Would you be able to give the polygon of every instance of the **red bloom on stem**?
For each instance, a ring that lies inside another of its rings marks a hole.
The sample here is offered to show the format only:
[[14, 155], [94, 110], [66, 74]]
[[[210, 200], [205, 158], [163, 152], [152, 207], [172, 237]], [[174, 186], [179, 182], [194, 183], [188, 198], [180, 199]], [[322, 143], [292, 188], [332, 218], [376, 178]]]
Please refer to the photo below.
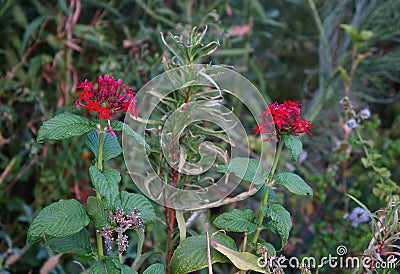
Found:
[[137, 117], [137, 112], [136, 105], [137, 101], [134, 96], [136, 93], [131, 89], [122, 84], [122, 80], [117, 80], [106, 74], [106, 75], [98, 77], [97, 88], [92, 83], [87, 80], [78, 83], [77, 87], [84, 90], [81, 92], [77, 92], [79, 97], [73, 107], [78, 105], [88, 109], [92, 114], [94, 110], [99, 113], [99, 119], [107, 119], [109, 124], [110, 132], [113, 136], [115, 134], [111, 127], [110, 120], [119, 113], [128, 112]]
[[[302, 133], [306, 133], [311, 135], [310, 130], [313, 127], [311, 123], [307, 120], [305, 118], [299, 117], [301, 112], [300, 103], [293, 101], [285, 101], [283, 104], [279, 104], [276, 102], [267, 106], [260, 117], [263, 121], [257, 125], [253, 130], [255, 130], [255, 135], [261, 134], [272, 134], [274, 129], [273, 126], [275, 126], [276, 133], [278, 138], [283, 135], [292, 135], [297, 136]], [[273, 121], [270, 121], [271, 116]]]

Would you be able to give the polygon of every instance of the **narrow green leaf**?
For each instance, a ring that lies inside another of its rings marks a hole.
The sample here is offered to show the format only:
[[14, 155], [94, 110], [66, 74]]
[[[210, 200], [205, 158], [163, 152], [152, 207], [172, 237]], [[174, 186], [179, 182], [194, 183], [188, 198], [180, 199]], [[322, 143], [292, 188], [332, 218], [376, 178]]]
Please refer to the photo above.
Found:
[[35, 18], [25, 29], [25, 31], [23, 35], [23, 40], [22, 40], [20, 52], [23, 53], [26, 49], [27, 44], [28, 46], [28, 41], [31, 36], [35, 30], [38, 30], [41, 24], [47, 19], [47, 20], [55, 18], [55, 15], [52, 13], [47, 13]]
[[72, 199], [68, 200], [61, 200], [51, 204], [43, 209], [34, 219], [28, 230], [28, 242], [32, 244], [38, 241], [42, 238], [65, 237], [73, 235], [86, 227], [90, 220], [84, 207], [76, 199]]
[[51, 238], [50, 240], [46, 241], [46, 245], [54, 251], [58, 253], [64, 253], [62, 254], [73, 252], [79, 255], [88, 255], [92, 253], [92, 247], [91, 249], [90, 239], [86, 230], [87, 229], [83, 229], [77, 233], [67, 237], [57, 238]]
[[137, 237], [137, 248], [135, 261], [133, 262], [132, 267], [135, 270], [139, 269], [141, 265], [142, 261], [142, 252], [145, 239], [145, 235], [144, 231], [140, 228], [134, 230]]
[[276, 184], [279, 184], [284, 186], [291, 192], [298, 195], [308, 195], [313, 196], [313, 191], [311, 187], [299, 176], [293, 173], [287, 172], [282, 172], [276, 176], [275, 181]]
[[248, 252], [239, 252], [214, 241], [214, 239], [211, 240], [211, 245], [217, 250], [226, 256], [238, 269], [243, 270], [250, 270], [255, 271], [261, 273], [267, 273], [266, 270], [258, 266], [258, 257]]
[[297, 161], [303, 149], [302, 144], [299, 138], [299, 137], [291, 135], [284, 135], [283, 137], [283, 141], [286, 147], [291, 151], [292, 155], [292, 161]]
[[[184, 274], [202, 269], [208, 267], [207, 250], [206, 238], [205, 234], [200, 236], [195, 236], [187, 238], [179, 245], [175, 251], [171, 260], [170, 266], [171, 274]], [[212, 239], [218, 243], [228, 247], [233, 250], [236, 250], [236, 245], [234, 240], [224, 234], [219, 233]], [[223, 263], [227, 262], [228, 260], [224, 255], [218, 252], [218, 251], [211, 247], [211, 263], [213, 264], [218, 262]]]
[[88, 272], [88, 274], [119, 274], [121, 273], [121, 269], [120, 264], [117, 259], [109, 257], [105, 257], [105, 258], [94, 263], [91, 267]]
[[248, 209], [241, 211], [243, 210], [234, 209], [233, 211], [226, 213], [220, 215], [214, 220], [213, 225], [221, 229], [232, 232], [247, 232], [251, 233], [255, 231], [256, 225], [256, 219], [254, 214], [252, 210]]
[[38, 142], [42, 142], [46, 140], [59, 140], [69, 138], [73, 136], [77, 136], [86, 133], [94, 128], [94, 124], [88, 119], [84, 117], [77, 115], [69, 113], [60, 114], [49, 120], [44, 122], [39, 129], [37, 139]]
[[373, 161], [367, 158], [363, 158], [365, 157], [361, 158], [361, 161], [364, 167], [367, 168], [373, 165]]
[[271, 205], [267, 205], [265, 212], [266, 212], [266, 217], [270, 217], [272, 219], [269, 223], [270, 228], [274, 231], [278, 233], [280, 235], [281, 239], [282, 248], [287, 244], [289, 233], [292, 227], [292, 223], [291, 219], [290, 214], [285, 208], [278, 204], [269, 204]]
[[89, 169], [90, 176], [92, 183], [95, 188], [100, 194], [104, 199], [105, 203], [108, 208], [114, 208], [115, 201], [118, 196], [119, 192], [118, 183], [120, 182], [121, 178], [119, 171], [115, 169], [110, 168], [106, 168], [101, 171], [95, 166], [91, 166]]
[[236, 176], [246, 181], [251, 182], [258, 185], [264, 183], [268, 175], [264, 170], [261, 164], [258, 160], [240, 157], [236, 157], [231, 160], [228, 165], [222, 165], [217, 168], [217, 172], [226, 173], [233, 172]]
[[142, 136], [133, 130], [129, 125], [117, 120], [112, 120], [111, 123], [111, 125], [114, 131], [120, 131], [122, 130], [127, 134], [135, 139], [138, 143], [142, 145], [148, 150], [150, 149], [150, 147]]
[[166, 272], [165, 267], [164, 265], [160, 263], [156, 263], [148, 267], [143, 273], [144, 274], [165, 274]]
[[127, 191], [122, 191], [118, 200], [117, 199], [116, 207], [122, 207], [125, 213], [127, 214], [133, 211], [134, 207], [140, 210], [140, 213], [141, 217], [145, 223], [146, 224], [154, 223], [156, 220], [156, 215], [154, 211], [154, 209], [152, 205], [147, 198], [139, 194], [131, 193], [125, 192]]
[[109, 221], [109, 217], [107, 213], [107, 209], [106, 206], [103, 201], [100, 200], [95, 197], [91, 196], [89, 196], [87, 200], [87, 211], [90, 218], [93, 221], [95, 228], [99, 230], [105, 226]]
[[[102, 155], [103, 161], [107, 161], [118, 156], [122, 153], [122, 149], [119, 143], [117, 136], [113, 136], [109, 133], [105, 133], [103, 149], [103, 153]], [[99, 138], [99, 134], [97, 131], [93, 130], [87, 134], [86, 139], [86, 144], [89, 148], [94, 154], [97, 159], [98, 156]]]

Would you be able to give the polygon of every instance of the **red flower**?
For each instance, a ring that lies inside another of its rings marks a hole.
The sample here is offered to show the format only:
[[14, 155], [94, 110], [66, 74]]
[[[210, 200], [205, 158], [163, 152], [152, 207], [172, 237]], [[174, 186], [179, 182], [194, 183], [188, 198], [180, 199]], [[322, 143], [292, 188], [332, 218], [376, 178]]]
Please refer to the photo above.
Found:
[[98, 111], [99, 107], [98, 102], [94, 102], [94, 101], [89, 100], [86, 102], [90, 103], [87, 105], [83, 105], [84, 108], [89, 109], [91, 115], [93, 112], [94, 111]]
[[[273, 134], [273, 126], [275, 126], [276, 133], [278, 138], [283, 135], [292, 135], [297, 136], [302, 133], [306, 133], [311, 135], [310, 130], [313, 126], [309, 121], [304, 118], [299, 117], [301, 112], [300, 103], [293, 101], [286, 101], [282, 104], [279, 104], [276, 102], [267, 106], [260, 117], [263, 121], [256, 126], [253, 130], [255, 130], [255, 135], [262, 134]], [[273, 121], [269, 121], [270, 117], [272, 117]]]
[[136, 103], [138, 102], [134, 96], [136, 93], [129, 88], [122, 84], [122, 80], [117, 80], [106, 74], [106, 75], [98, 77], [97, 89], [93, 84], [87, 80], [78, 83], [77, 87], [84, 90], [81, 92], [77, 92], [79, 97], [73, 107], [78, 105], [88, 109], [92, 114], [94, 110], [99, 113], [98, 119], [107, 119], [111, 134], [114, 135], [114, 132], [111, 127], [110, 120], [115, 117], [118, 113], [128, 112], [137, 117]]
[[111, 110], [106, 108], [107, 107], [101, 107], [96, 110], [99, 112], [99, 119], [101, 119], [105, 118], [109, 120], [110, 120], [110, 116]]

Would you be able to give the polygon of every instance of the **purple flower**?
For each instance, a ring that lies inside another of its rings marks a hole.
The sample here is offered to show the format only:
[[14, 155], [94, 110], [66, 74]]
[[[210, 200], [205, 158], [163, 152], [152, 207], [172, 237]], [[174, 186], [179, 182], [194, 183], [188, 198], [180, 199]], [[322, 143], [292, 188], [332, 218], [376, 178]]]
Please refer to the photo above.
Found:
[[347, 121], [347, 125], [348, 127], [353, 129], [357, 127], [357, 123], [355, 119], [353, 118], [352, 118]]
[[368, 109], [364, 109], [360, 111], [360, 116], [362, 120], [365, 120], [370, 118], [371, 114], [370, 110]]

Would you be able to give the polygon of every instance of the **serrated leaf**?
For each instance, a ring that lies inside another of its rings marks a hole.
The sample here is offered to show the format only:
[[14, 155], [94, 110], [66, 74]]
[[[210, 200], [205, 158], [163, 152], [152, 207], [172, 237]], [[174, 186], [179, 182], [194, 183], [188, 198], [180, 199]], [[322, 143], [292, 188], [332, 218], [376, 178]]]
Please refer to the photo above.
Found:
[[43, 209], [33, 220], [28, 231], [28, 242], [32, 244], [40, 240], [41, 238], [64, 237], [70, 236], [78, 232], [88, 225], [90, 220], [84, 207], [76, 199], [71, 199], [69, 200], [61, 200], [51, 204]]
[[121, 271], [120, 273], [123, 274], [139, 274], [135, 271], [130, 267], [126, 265], [120, 265]]
[[119, 262], [114, 258], [108, 257], [106, 257], [103, 259], [95, 262], [88, 271], [88, 274], [121, 274], [121, 271]]
[[121, 181], [121, 177], [119, 171], [115, 169], [110, 168], [106, 168], [101, 171], [95, 166], [91, 166], [89, 169], [89, 172], [92, 183], [95, 188], [100, 194], [104, 199], [105, 203], [108, 208], [114, 208], [114, 204], [117, 197], [118, 197], [119, 193], [118, 183]]
[[267, 172], [265, 172], [261, 164], [258, 160], [240, 157], [236, 157], [231, 160], [228, 165], [222, 165], [217, 168], [217, 172], [226, 173], [233, 172], [236, 176], [246, 181], [251, 182], [255, 184], [263, 184], [268, 176]]
[[95, 197], [91, 196], [89, 196], [87, 200], [87, 211], [90, 218], [93, 221], [95, 228], [99, 230], [105, 226], [109, 221], [109, 217], [106, 210], [106, 206], [103, 201], [100, 200]]
[[135, 139], [138, 143], [142, 145], [148, 150], [150, 149], [150, 147], [142, 136], [136, 132], [128, 125], [120, 121], [116, 120], [112, 120], [111, 123], [111, 125], [114, 131], [120, 131], [122, 130], [127, 134]]
[[155, 222], [156, 220], [156, 215], [153, 207], [149, 200], [143, 196], [139, 194], [131, 193], [125, 192], [127, 191], [122, 191], [120, 194], [118, 201], [117, 199], [116, 207], [122, 207], [126, 215], [132, 212], [134, 208], [136, 208], [140, 210], [140, 215], [145, 224], [150, 224]]
[[267, 249], [268, 253], [268, 256], [273, 257], [277, 256], [276, 255], [276, 251], [275, 248], [272, 244], [265, 242], [261, 243], [258, 244], [261, 246], [262, 246]]
[[165, 267], [164, 265], [160, 263], [156, 263], [148, 267], [143, 273], [144, 274], [165, 274], [166, 272]]
[[86, 230], [87, 229], [83, 229], [77, 233], [67, 237], [57, 238], [51, 238], [50, 240], [46, 241], [46, 245], [54, 251], [58, 253], [64, 253], [62, 254], [73, 252], [79, 255], [88, 255], [92, 253], [92, 249], [90, 243], [90, 239]]
[[278, 204], [271, 204], [266, 206], [265, 213], [266, 211], [266, 217], [270, 217], [272, 219], [269, 223], [270, 227], [280, 235], [281, 239], [282, 248], [287, 244], [289, 233], [292, 227], [292, 223], [291, 219], [290, 214], [287, 210], [280, 205]]
[[[187, 238], [178, 246], [173, 255], [171, 261], [170, 266], [171, 274], [184, 274], [202, 269], [208, 266], [206, 235], [202, 235], [200, 236], [195, 236]], [[213, 240], [218, 243], [228, 247], [233, 250], [237, 249], [234, 240], [224, 234], [217, 234]], [[210, 246], [211, 263], [213, 264], [218, 262], [223, 263], [227, 262], [228, 260], [224, 255], [220, 253], [216, 250]]]
[[312, 196], [313, 195], [313, 191], [311, 187], [299, 176], [296, 174], [288, 172], [282, 172], [276, 176], [275, 181], [276, 184], [279, 184], [284, 186], [291, 192], [298, 195], [308, 195]]
[[232, 232], [246, 232], [253, 233], [256, 228], [256, 219], [254, 214], [252, 210], [248, 209], [243, 211], [241, 210], [235, 209], [232, 211], [227, 213], [223, 213], [214, 220], [213, 225], [221, 229]]
[[258, 266], [258, 257], [248, 252], [241, 252], [234, 250], [231, 249], [217, 242], [213, 238], [211, 241], [211, 245], [217, 250], [226, 256], [235, 266], [236, 267], [241, 270], [250, 270], [255, 271], [261, 273], [267, 273], [266, 270]]
[[49, 120], [44, 122], [39, 129], [37, 138], [37, 142], [42, 142], [46, 140], [59, 140], [69, 138], [73, 136], [81, 135], [93, 129], [94, 125], [90, 120], [84, 117], [77, 115], [69, 113], [60, 114]]
[[[107, 161], [118, 156], [122, 153], [122, 149], [119, 143], [117, 136], [113, 136], [107, 132], [104, 137], [104, 142], [103, 146], [102, 157], [103, 161]], [[86, 144], [89, 148], [94, 154], [97, 159], [98, 155], [99, 139], [99, 134], [97, 131], [93, 130], [87, 134], [86, 139]]]
[[299, 138], [299, 137], [291, 135], [284, 135], [283, 138], [284, 145], [291, 151], [292, 157], [292, 161], [298, 161], [298, 159], [303, 149], [302, 144], [302, 143]]

